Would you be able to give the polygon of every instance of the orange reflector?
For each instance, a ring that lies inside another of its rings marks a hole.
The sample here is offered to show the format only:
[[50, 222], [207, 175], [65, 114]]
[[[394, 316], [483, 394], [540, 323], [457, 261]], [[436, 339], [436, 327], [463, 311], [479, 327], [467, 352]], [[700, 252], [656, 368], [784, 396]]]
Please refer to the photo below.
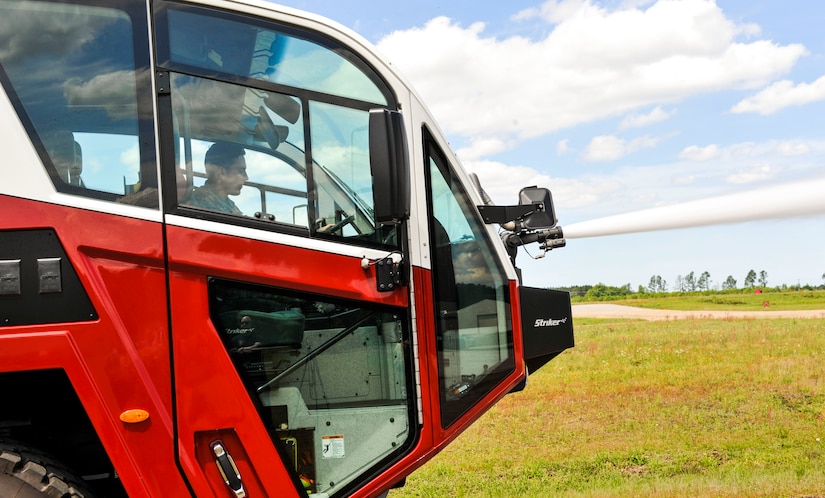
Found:
[[139, 423], [144, 421], [149, 418], [149, 414], [147, 411], [140, 409], [133, 409], [124, 411], [120, 415], [120, 420], [125, 423]]

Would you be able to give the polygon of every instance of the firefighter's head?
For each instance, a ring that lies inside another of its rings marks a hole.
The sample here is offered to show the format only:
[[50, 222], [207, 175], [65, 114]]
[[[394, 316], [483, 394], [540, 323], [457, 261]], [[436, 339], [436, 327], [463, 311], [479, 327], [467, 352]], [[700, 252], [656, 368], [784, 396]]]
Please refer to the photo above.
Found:
[[207, 175], [207, 181], [217, 190], [226, 195], [239, 195], [244, 182], [248, 179], [244, 155], [245, 151], [241, 145], [225, 142], [217, 142], [210, 147], [205, 156], [205, 167]]

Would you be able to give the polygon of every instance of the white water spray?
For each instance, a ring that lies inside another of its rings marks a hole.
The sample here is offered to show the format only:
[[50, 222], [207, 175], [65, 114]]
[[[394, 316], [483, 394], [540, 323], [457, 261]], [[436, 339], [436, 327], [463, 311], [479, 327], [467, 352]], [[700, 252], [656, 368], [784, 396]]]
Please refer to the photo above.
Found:
[[733, 223], [775, 218], [787, 218], [825, 213], [825, 178], [812, 181], [782, 185], [756, 190], [655, 208], [606, 217], [564, 226], [563, 230], [565, 239], [592, 237]]

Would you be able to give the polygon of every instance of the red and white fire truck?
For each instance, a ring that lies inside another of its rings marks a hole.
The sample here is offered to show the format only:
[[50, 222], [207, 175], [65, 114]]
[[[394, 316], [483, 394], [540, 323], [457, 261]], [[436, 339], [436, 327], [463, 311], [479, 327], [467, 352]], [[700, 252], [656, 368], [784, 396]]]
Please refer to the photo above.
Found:
[[574, 343], [568, 294], [521, 286], [514, 258], [520, 244], [537, 243], [544, 251], [564, 244], [547, 189], [527, 187], [513, 206], [493, 206], [458, 163], [428, 111], [405, 80], [359, 36], [321, 17], [269, 4], [228, 0], [168, 1], [160, 0], [1, 0], [0, 5], [0, 137], [0, 496], [103, 497], [381, 496], [404, 480], [536, 369]]

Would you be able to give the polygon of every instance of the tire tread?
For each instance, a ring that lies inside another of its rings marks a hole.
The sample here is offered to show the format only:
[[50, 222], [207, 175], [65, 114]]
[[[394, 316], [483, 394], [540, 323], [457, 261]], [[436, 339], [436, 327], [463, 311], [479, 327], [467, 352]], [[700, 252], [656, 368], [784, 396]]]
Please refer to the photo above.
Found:
[[86, 490], [81, 479], [75, 476], [66, 466], [37, 450], [20, 443], [8, 440], [0, 440], [0, 473], [13, 477], [39, 492], [46, 498], [94, 498], [92, 494]]

